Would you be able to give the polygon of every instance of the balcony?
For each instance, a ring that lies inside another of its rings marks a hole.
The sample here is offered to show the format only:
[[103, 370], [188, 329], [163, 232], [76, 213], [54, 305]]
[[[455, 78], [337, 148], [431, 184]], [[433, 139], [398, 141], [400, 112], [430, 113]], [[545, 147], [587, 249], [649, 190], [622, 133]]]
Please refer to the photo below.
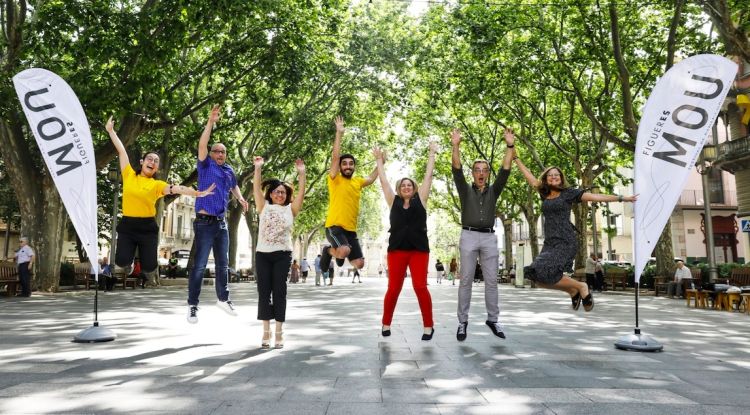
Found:
[[740, 171], [750, 168], [750, 135], [721, 143], [717, 147], [717, 159], [713, 165], [733, 174], [735, 174]]
[[[703, 190], [683, 190], [678, 201], [678, 206], [684, 208], [698, 207], [702, 209], [704, 205]], [[720, 208], [737, 208], [737, 192], [725, 190], [720, 194], [714, 194], [720, 192], [711, 192], [711, 198], [715, 200], [724, 201], [722, 202], [712, 202], [710, 206]]]

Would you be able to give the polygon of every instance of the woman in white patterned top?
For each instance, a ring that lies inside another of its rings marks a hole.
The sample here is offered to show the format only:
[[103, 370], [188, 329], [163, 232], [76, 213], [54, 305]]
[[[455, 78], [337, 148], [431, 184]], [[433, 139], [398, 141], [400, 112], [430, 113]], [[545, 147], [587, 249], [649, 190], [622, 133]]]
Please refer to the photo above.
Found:
[[264, 162], [263, 158], [257, 156], [253, 159], [255, 167], [253, 185], [255, 204], [259, 217], [258, 237], [255, 260], [255, 272], [259, 295], [258, 304], [258, 319], [263, 321], [262, 349], [270, 349], [270, 320], [275, 319], [275, 348], [282, 348], [284, 344], [282, 326], [285, 319], [287, 286], [286, 281], [292, 258], [292, 229], [294, 218], [301, 210], [305, 192], [305, 164], [300, 158], [296, 160], [295, 165], [298, 175], [298, 191], [294, 200], [291, 185], [275, 179], [261, 181], [261, 169]]

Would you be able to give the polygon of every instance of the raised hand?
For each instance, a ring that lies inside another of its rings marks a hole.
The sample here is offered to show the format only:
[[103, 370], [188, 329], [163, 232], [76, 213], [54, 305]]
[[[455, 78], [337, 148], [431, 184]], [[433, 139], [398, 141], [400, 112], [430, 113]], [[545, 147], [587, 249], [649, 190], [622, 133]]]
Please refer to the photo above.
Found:
[[220, 117], [220, 106], [219, 104], [215, 104], [210, 111], [209, 118], [209, 122], [214, 123], [218, 122], [218, 121]]
[[437, 142], [433, 141], [430, 141], [429, 146], [429, 152], [432, 154], [434, 154], [438, 152], [439, 148]]
[[295, 167], [298, 173], [302, 173], [305, 172], [305, 165], [303, 160], [298, 158], [298, 159], [295, 160]]
[[339, 133], [344, 133], [345, 129], [344, 125], [344, 121], [342, 117], [341, 116], [337, 116], [336, 118], [335, 116], [334, 123], [336, 128], [336, 132]]
[[514, 145], [515, 137], [514, 132], [512, 128], [506, 127], [504, 131], [504, 136], [506, 143], [507, 146], [512, 146]]
[[114, 132], [114, 123], [113, 118], [111, 115], [105, 125], [105, 128], [108, 133], [110, 133]]
[[207, 196], [213, 194], [213, 190], [214, 190], [216, 186], [214, 182], [212, 185], [211, 185], [206, 189], [202, 191], [197, 191], [196, 197], [202, 197]]
[[376, 161], [379, 159], [382, 160], [384, 156], [383, 152], [380, 148], [376, 147], [374, 149], [373, 147], [372, 153]]
[[460, 144], [461, 140], [461, 135], [460, 131], [456, 128], [453, 128], [451, 132], [451, 143], [453, 146], [457, 146]]
[[260, 168], [264, 164], [264, 160], [263, 157], [259, 156], [255, 156], [253, 160], [254, 165], [256, 168]]

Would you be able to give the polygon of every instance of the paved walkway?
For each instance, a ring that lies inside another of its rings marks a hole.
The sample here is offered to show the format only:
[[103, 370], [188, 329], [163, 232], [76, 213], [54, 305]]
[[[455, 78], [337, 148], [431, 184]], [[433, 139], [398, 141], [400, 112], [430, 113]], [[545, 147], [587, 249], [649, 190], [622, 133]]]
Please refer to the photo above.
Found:
[[185, 288], [117, 291], [100, 296], [100, 323], [116, 332], [118, 340], [105, 344], [77, 344], [70, 341], [76, 333], [92, 324], [92, 292], [35, 296], [25, 299], [0, 298], [0, 414], [97, 413], [182, 414], [506, 414], [745, 414], [750, 403], [750, 317], [737, 313], [687, 309], [683, 301], [648, 297], [641, 298], [641, 326], [665, 345], [663, 353], [624, 352], [613, 348], [614, 340], [633, 331], [633, 298], [621, 295], [597, 295], [594, 313], [573, 312], [564, 293], [501, 286], [501, 316], [509, 339], [496, 339], [485, 325], [483, 286], [475, 285], [467, 341], [455, 341], [456, 286], [431, 284], [437, 330], [432, 342], [421, 342], [421, 319], [412, 289], [406, 284], [395, 315], [392, 337], [380, 337], [380, 316], [386, 281], [367, 277], [361, 285], [339, 278], [334, 287], [316, 287], [310, 282], [291, 286], [285, 349], [266, 351], [258, 350], [262, 332], [256, 316], [257, 296], [253, 282], [231, 285], [241, 316], [229, 317], [213, 305], [213, 287], [204, 287], [199, 324], [186, 323]]

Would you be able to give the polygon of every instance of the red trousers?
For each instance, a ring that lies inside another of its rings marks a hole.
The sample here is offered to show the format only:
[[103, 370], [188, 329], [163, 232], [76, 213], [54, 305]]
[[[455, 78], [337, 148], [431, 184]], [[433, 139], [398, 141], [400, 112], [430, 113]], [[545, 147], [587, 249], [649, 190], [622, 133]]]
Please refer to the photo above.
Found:
[[397, 250], [395, 251], [389, 251], [387, 257], [389, 272], [388, 288], [384, 300], [384, 308], [382, 324], [390, 327], [398, 298], [402, 289], [406, 273], [407, 265], [410, 271], [412, 283], [420, 308], [423, 320], [423, 327], [433, 327], [432, 306], [431, 297], [427, 287], [427, 275], [429, 252]]

